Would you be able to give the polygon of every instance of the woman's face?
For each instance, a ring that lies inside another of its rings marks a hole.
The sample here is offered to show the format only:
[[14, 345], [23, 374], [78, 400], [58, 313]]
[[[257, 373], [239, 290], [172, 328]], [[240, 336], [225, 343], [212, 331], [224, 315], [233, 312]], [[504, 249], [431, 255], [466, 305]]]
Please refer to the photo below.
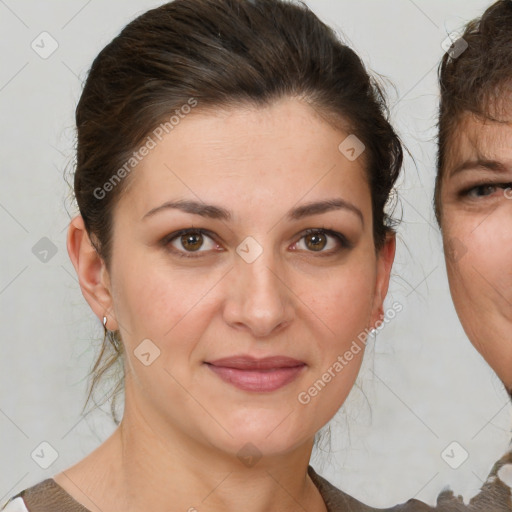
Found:
[[[138, 421], [149, 422], [154, 427], [235, 455], [248, 443], [263, 454], [283, 453], [307, 441], [334, 415], [352, 388], [364, 351], [355, 349], [340, 371], [337, 364], [361, 333], [380, 318], [394, 252], [394, 238], [376, 255], [373, 236], [371, 196], [364, 169], [364, 154], [355, 160], [347, 158], [337, 147], [348, 136], [316, 117], [310, 107], [291, 99], [263, 108], [200, 113], [199, 108], [179, 123], [139, 164], [115, 211], [111, 283], [113, 311], [109, 319], [109, 328], [119, 327], [126, 349], [126, 410], [137, 410]], [[310, 393], [309, 389], [328, 371], [331, 380]], [[263, 358], [279, 358], [262, 363], [257, 361]]]
[[475, 346], [504, 382], [508, 389], [512, 389], [512, 188], [512, 125], [506, 123], [484, 122], [467, 113], [454, 131], [450, 144], [441, 189], [442, 227], [450, 288], [457, 312], [468, 336]]

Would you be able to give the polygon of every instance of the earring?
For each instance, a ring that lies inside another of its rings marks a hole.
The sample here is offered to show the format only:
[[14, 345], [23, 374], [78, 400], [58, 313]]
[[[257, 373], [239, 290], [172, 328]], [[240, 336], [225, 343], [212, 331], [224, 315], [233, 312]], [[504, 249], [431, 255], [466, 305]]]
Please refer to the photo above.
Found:
[[112, 331], [108, 329], [106, 325], [107, 323], [107, 317], [103, 316], [104, 338], [104, 342], [108, 336], [109, 341], [113, 347], [116, 351], [116, 352], [120, 352], [120, 345], [116, 337], [116, 335], [115, 331]]

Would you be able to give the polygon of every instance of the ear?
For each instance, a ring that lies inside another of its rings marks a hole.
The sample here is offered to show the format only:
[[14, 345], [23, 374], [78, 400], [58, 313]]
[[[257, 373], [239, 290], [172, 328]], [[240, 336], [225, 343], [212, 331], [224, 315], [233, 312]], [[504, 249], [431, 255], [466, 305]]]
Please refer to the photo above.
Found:
[[117, 330], [118, 326], [113, 310], [113, 304], [109, 276], [104, 262], [100, 257], [92, 244], [86, 229], [82, 216], [78, 215], [72, 219], [68, 228], [67, 241], [67, 250], [76, 272], [82, 292], [86, 300], [96, 315], [102, 322], [103, 316], [107, 316], [107, 326], [109, 330]]
[[384, 318], [383, 304], [388, 291], [391, 270], [395, 255], [396, 247], [396, 237], [394, 232], [388, 232], [383, 246], [379, 251], [377, 259], [377, 271], [375, 291], [373, 302], [373, 306], [370, 321], [370, 328], [375, 328], [377, 322]]

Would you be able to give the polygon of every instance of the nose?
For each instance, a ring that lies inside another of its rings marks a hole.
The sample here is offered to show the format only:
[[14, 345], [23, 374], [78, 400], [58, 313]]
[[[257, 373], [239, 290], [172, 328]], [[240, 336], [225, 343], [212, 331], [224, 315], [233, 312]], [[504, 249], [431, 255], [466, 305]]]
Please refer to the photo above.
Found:
[[228, 297], [225, 303], [223, 314], [227, 324], [236, 329], [249, 331], [254, 337], [261, 338], [267, 337], [283, 329], [292, 322], [294, 313], [293, 300], [294, 296], [292, 291], [285, 281], [285, 274], [283, 265], [278, 266], [270, 251], [264, 251], [256, 260], [250, 264], [237, 256], [233, 271], [229, 274]]

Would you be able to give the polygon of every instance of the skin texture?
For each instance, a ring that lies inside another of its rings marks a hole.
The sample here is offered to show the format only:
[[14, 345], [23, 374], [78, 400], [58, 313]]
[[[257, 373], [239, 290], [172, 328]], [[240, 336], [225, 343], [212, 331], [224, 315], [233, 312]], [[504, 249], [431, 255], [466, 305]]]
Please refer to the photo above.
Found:
[[[307, 510], [325, 511], [321, 497], [306, 473], [316, 432], [330, 420], [345, 400], [357, 377], [364, 350], [360, 351], [306, 406], [298, 402], [299, 393], [308, 389], [349, 348], [358, 335], [381, 319], [396, 245], [392, 234], [377, 254], [373, 238], [371, 197], [364, 168], [364, 154], [352, 162], [337, 149], [347, 134], [320, 119], [311, 107], [290, 97], [265, 108], [240, 108], [189, 114], [139, 165], [114, 214], [113, 257], [110, 275], [92, 247], [79, 215], [70, 222], [67, 251], [76, 269], [83, 294], [99, 319], [107, 313], [109, 329], [120, 329], [125, 349], [125, 410], [123, 420], [111, 437], [83, 461], [54, 477], [59, 484], [91, 510], [170, 510], [196, 509], [202, 511], [297, 511], [298, 503]], [[306, 366], [295, 380], [274, 392], [245, 392], [221, 380], [204, 362], [237, 354], [248, 354], [258, 357], [282, 355], [303, 361]], [[228, 209], [232, 220], [213, 219], [168, 208], [142, 220], [147, 212], [167, 201], [194, 200]], [[316, 201], [341, 198], [361, 213], [345, 208], [292, 220], [286, 217], [291, 209]], [[186, 250], [179, 236], [165, 246], [162, 242], [168, 235], [185, 228], [209, 230], [194, 258], [180, 257]], [[235, 250], [248, 235], [254, 238], [264, 251], [253, 263], [247, 263]], [[161, 354], [147, 367], [133, 353], [143, 339], [151, 339]], [[333, 229], [348, 239], [348, 246], [329, 234], [320, 237], [320, 251], [303, 232], [308, 228]], [[262, 458], [250, 468], [236, 456], [248, 442]]]
[[508, 123], [485, 121], [469, 113], [464, 115], [454, 132], [449, 145], [450, 150], [447, 159], [441, 188], [442, 226], [448, 275], [452, 297], [458, 314], [467, 335], [477, 349], [496, 372], [510, 392], [512, 384], [512, 191], [512, 125]]

